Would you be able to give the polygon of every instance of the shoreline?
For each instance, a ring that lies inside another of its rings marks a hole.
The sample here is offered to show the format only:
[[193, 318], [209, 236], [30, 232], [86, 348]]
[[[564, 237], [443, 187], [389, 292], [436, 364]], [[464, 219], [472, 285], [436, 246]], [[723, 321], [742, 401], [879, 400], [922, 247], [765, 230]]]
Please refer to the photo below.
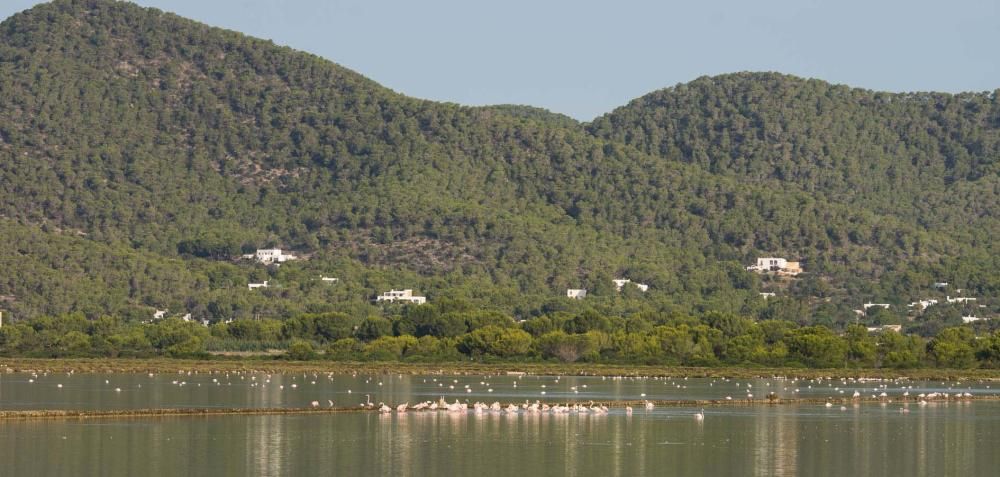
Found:
[[37, 358], [0, 358], [0, 372], [149, 373], [172, 373], [183, 372], [210, 373], [229, 372], [367, 374], [393, 374], [500, 375], [504, 374], [602, 376], [721, 378], [743, 378], [838, 379], [842, 378], [938, 380], [979, 380], [1000, 381], [1000, 369], [976, 369], [966, 370], [926, 368], [920, 369], [834, 369], [723, 367], [694, 367], [639, 365], [632, 366], [582, 363], [569, 364], [553, 363], [430, 363], [295, 361], [233, 359], [198, 360], [162, 358], [153, 359], [97, 358], [59, 359]]

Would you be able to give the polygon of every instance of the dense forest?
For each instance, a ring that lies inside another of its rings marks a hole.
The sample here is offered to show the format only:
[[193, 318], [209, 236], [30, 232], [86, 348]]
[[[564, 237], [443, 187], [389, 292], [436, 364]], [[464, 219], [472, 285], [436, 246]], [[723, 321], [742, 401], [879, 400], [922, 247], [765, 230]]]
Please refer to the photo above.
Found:
[[[137, 5], [107, 0], [58, 0], [15, 15], [0, 23], [0, 233], [8, 247], [0, 257], [1, 349], [31, 351], [25, 337], [42, 336], [48, 320], [71, 320], [75, 331], [93, 339], [92, 327], [107, 319], [148, 352], [156, 347], [154, 310], [208, 324], [196, 350], [243, 346], [224, 330], [253, 321], [270, 330], [264, 342], [286, 347], [294, 337], [322, 347], [326, 341], [286, 331], [298, 317], [331, 314], [348, 318], [352, 338], [373, 320], [397, 324], [413, 310], [372, 300], [389, 289], [415, 288], [445, 315], [451, 307], [522, 320], [533, 353], [541, 353], [543, 335], [527, 329], [557, 314], [599, 316], [614, 323], [640, 315], [652, 326], [642, 336], [665, 332], [663, 326], [703, 326], [715, 314], [806, 330], [821, 324], [838, 333], [884, 324], [904, 324], [904, 332], [933, 337], [963, 323], [962, 317], [994, 318], [1000, 310], [1000, 255], [994, 238], [1000, 231], [1000, 100], [997, 93], [880, 93], [773, 73], [742, 73], [699, 79], [649, 94], [589, 123], [529, 106], [467, 107], [406, 97], [325, 59]], [[764, 255], [800, 261], [806, 273], [793, 277], [748, 272], [745, 267]], [[240, 255], [273, 246], [301, 257], [277, 266], [240, 259]], [[648, 291], [613, 286], [616, 277], [650, 285]], [[466, 320], [465, 331], [440, 338], [461, 341], [477, 332]], [[580, 355], [610, 360], [601, 343]], [[714, 338], [708, 337], [715, 360], [730, 360]], [[942, 302], [920, 311], [906, 305], [923, 298]], [[567, 288], [588, 289], [585, 300], [566, 299]], [[423, 339], [421, 333], [394, 330], [391, 339]], [[976, 297], [976, 302], [946, 305], [948, 296]], [[991, 320], [976, 322], [980, 333], [992, 331]], [[605, 341], [624, 328], [608, 325]], [[266, 281], [270, 286], [249, 291], [247, 284]], [[652, 361], [689, 360], [657, 354]], [[863, 302], [890, 304], [862, 311]], [[558, 319], [550, 333], [568, 332]]]

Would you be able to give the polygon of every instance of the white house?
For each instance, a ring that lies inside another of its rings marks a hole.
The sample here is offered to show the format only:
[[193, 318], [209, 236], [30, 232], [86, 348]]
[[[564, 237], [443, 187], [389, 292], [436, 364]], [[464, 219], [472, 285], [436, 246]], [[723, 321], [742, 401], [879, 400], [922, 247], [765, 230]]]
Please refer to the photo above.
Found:
[[153, 319], [156, 320], [164, 318], [168, 310], [165, 309], [163, 310], [156, 309], [153, 315]]
[[978, 300], [976, 298], [962, 297], [951, 298], [950, 296], [946, 296], [946, 301], [949, 303], [965, 303]]
[[938, 288], [944, 288], [948, 286], [950, 284], [947, 282], [935, 282], [933, 285], [933, 287]]
[[754, 271], [760, 273], [772, 271], [782, 275], [788, 275], [795, 276], [802, 272], [799, 262], [795, 262], [789, 261], [784, 258], [776, 257], [765, 257], [758, 258], [755, 265], [746, 266], [747, 271]]
[[321, 276], [321, 281], [326, 282], [335, 283], [333, 282], [337, 282], [340, 280], [338, 278], [332, 277]]
[[773, 257], [766, 257], [762, 258], [758, 258], [755, 265], [751, 265], [745, 268], [749, 271], [757, 271], [759, 272], [775, 270], [783, 268], [787, 265], [787, 260], [783, 258]]
[[192, 316], [191, 313], [188, 313], [181, 317], [181, 319], [185, 322], [189, 322], [192, 320]]
[[582, 299], [586, 297], [587, 293], [587, 289], [567, 289], [566, 294], [567, 297], [573, 299]]
[[938, 303], [938, 300], [932, 299], [925, 300], [921, 300], [911, 303], [907, 306], [912, 307], [919, 308], [920, 310], [924, 310], [930, 306]]
[[261, 263], [267, 264], [280, 263], [297, 259], [297, 257], [291, 254], [287, 254], [283, 253], [282, 249], [258, 249], [255, 254], [251, 254], [243, 255], [243, 258], [248, 259], [254, 259]]
[[248, 283], [248, 286], [249, 290], [253, 290], [257, 288], [265, 288], [269, 287], [267, 279], [262, 283]]
[[890, 304], [878, 303], [864, 303], [863, 307], [865, 311], [872, 307], [881, 307], [885, 309], [889, 309], [890, 308]]
[[894, 331], [900, 333], [902, 329], [902, 325], [883, 325], [879, 326], [867, 327], [867, 331], [871, 332]]
[[401, 301], [416, 304], [422, 304], [426, 303], [426, 296], [414, 296], [411, 289], [405, 289], [403, 290], [391, 290], [380, 295], [376, 299], [377, 302], [385, 301], [392, 302]]
[[775, 297], [777, 295], [773, 292], [760, 292], [759, 294], [762, 298], [766, 299], [771, 297]]
[[647, 284], [637, 283], [639, 282], [633, 282], [629, 279], [614, 279], [612, 280], [616, 287], [616, 291], [621, 292], [621, 291], [625, 284], [632, 283], [643, 292], [647, 291], [649, 287]]

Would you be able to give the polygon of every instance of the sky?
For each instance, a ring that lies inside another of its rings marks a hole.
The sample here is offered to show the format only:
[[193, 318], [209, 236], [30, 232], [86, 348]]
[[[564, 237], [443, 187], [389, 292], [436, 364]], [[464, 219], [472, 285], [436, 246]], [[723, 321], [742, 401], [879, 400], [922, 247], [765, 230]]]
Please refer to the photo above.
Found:
[[[154, 7], [211, 25], [235, 30], [327, 58], [408, 96], [472, 105], [495, 104], [529, 104], [588, 121], [646, 93], [704, 76], [740, 71], [774, 71], [870, 89], [888, 91], [993, 91], [1000, 87], [1000, 0], [905, 1], [889, 0], [728, 0], [724, 1], [554, 0], [135, 0], [140, 5]], [[35, 5], [38, 0], [0, 0], [0, 19]]]

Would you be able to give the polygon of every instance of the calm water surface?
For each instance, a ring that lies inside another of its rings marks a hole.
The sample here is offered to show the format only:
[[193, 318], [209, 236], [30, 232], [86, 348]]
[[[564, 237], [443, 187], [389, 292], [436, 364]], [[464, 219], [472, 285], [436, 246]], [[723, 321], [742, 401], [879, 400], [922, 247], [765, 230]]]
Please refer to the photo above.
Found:
[[[383, 415], [369, 413], [299, 416], [236, 416], [130, 419], [0, 421], [0, 475], [30, 476], [309, 475], [477, 476], [540, 475], [614, 476], [651, 475], [1000, 475], [1000, 403], [983, 401], [908, 405], [893, 403], [828, 408], [817, 405], [706, 408], [704, 422], [692, 418], [698, 409], [660, 407], [627, 415], [619, 408], [606, 415], [415, 413]], [[9, 374], [0, 376], [0, 405], [7, 409], [217, 406], [300, 406], [313, 399], [332, 398], [340, 405], [365, 400], [363, 393], [391, 403], [438, 398], [511, 401], [543, 399], [548, 401], [634, 399], [712, 398], [745, 396], [747, 381], [695, 380], [618, 380], [595, 378], [428, 376], [301, 376], [256, 375], [257, 386], [252, 375], [60, 375], [38, 376]], [[950, 388], [976, 393], [993, 393], [984, 383], [854, 383], [846, 391], [901, 393]], [[753, 380], [749, 391], [772, 390], [781, 394], [837, 395], [846, 387], [840, 382]]]
[[755, 379], [751, 380], [622, 378], [533, 376], [359, 375], [231, 373], [201, 374], [72, 374], [60, 373], [40, 374], [10, 373], [0, 375], [0, 409], [113, 409], [201, 407], [304, 407], [317, 400], [326, 406], [331, 400], [338, 406], [354, 406], [369, 400], [393, 404], [440, 399], [494, 402], [537, 400], [545, 402], [698, 399], [745, 399], [749, 394], [760, 400], [772, 391], [781, 397], [849, 397], [856, 391], [866, 396], [885, 394], [889, 397], [930, 392], [997, 394], [991, 382], [896, 381], [871, 381]]

